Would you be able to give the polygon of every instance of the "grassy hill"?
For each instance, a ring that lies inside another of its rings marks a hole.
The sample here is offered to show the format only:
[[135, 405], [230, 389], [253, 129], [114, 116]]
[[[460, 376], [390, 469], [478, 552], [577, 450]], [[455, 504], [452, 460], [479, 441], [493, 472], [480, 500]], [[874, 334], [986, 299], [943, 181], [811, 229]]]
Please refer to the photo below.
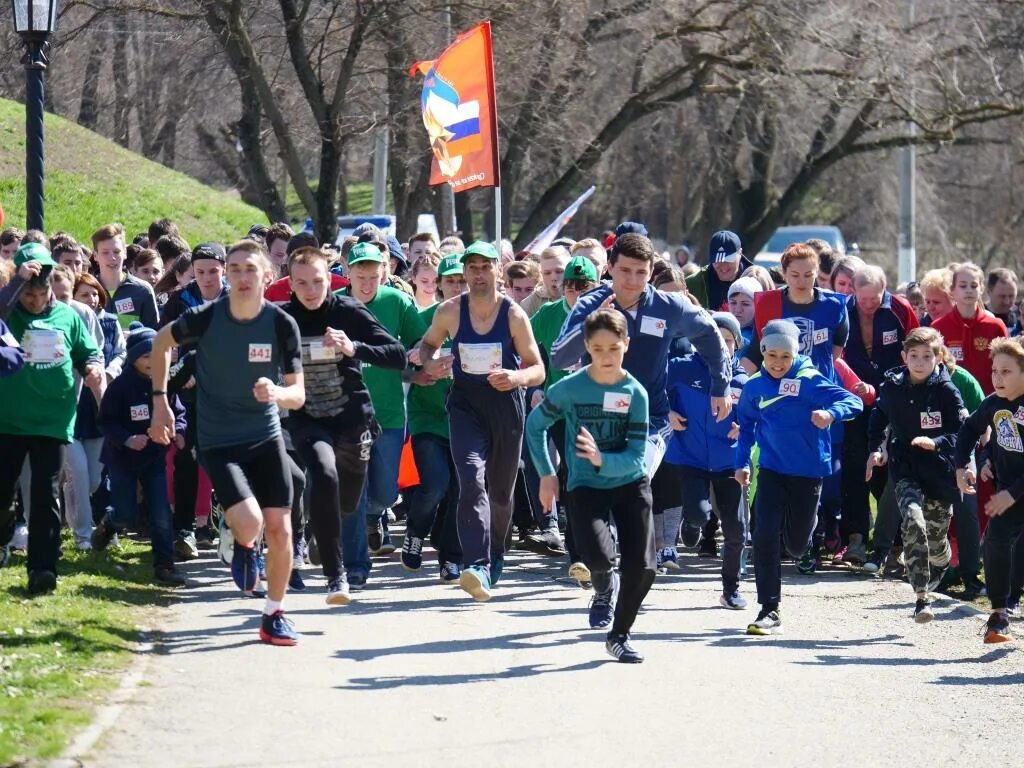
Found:
[[[242, 237], [253, 223], [266, 221], [264, 213], [229, 194], [205, 185], [188, 176], [146, 159], [95, 133], [48, 113], [45, 118], [46, 141], [45, 226], [47, 231], [65, 230], [85, 243], [96, 228], [110, 222], [121, 222], [130, 236], [145, 230], [153, 219], [166, 216], [176, 221], [187, 241], [194, 244], [205, 239], [228, 241]], [[0, 198], [5, 214], [4, 226], [23, 226], [25, 222], [25, 160], [24, 105], [0, 98]]]

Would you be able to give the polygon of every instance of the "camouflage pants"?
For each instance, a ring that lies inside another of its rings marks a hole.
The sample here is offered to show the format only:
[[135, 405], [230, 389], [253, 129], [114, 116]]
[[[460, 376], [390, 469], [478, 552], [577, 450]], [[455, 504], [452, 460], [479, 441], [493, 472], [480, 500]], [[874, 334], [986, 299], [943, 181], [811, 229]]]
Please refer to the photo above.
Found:
[[952, 506], [937, 500], [926, 498], [918, 484], [912, 481], [902, 480], [896, 484], [896, 493], [901, 514], [905, 561], [909, 580], [916, 593], [925, 591], [930, 578], [929, 564], [940, 567], [948, 565], [952, 555], [947, 535], [952, 513]]

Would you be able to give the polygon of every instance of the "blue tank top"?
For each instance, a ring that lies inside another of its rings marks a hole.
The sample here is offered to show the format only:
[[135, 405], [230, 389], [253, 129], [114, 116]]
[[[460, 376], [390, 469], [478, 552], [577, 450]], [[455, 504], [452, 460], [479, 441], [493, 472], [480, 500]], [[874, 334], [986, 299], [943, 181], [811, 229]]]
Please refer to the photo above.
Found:
[[502, 369], [519, 370], [520, 358], [516, 355], [508, 317], [511, 299], [503, 297], [492, 326], [486, 333], [480, 334], [475, 331], [470, 318], [468, 296], [464, 294], [460, 298], [460, 317], [459, 326], [452, 343], [454, 385], [469, 383], [488, 386], [487, 377], [491, 371]]

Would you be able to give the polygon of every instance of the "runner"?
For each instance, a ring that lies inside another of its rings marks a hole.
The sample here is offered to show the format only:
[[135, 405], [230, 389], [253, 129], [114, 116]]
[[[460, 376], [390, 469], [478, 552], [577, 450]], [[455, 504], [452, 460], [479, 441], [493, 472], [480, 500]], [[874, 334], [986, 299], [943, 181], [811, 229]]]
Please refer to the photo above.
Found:
[[[576, 544], [590, 573], [595, 592], [588, 615], [591, 628], [611, 627], [606, 638], [606, 651], [620, 662], [639, 663], [645, 659], [629, 644], [629, 633], [640, 607], [655, 578], [655, 554], [651, 492], [644, 461], [647, 438], [648, 405], [645, 391], [636, 379], [622, 368], [629, 341], [625, 317], [615, 309], [600, 309], [588, 315], [584, 323], [585, 346], [592, 363], [549, 387], [543, 402], [529, 416], [527, 431], [530, 453], [541, 476], [540, 498], [545, 510], [551, 510], [559, 494], [559, 483], [548, 447], [548, 431], [553, 424], [564, 420], [566, 437], [572, 436], [574, 449], [565, 449], [562, 459], [568, 466], [566, 489], [572, 500], [566, 511], [572, 517]], [[619, 574], [614, 570], [616, 549], [611, 527], [614, 520], [620, 552]]]
[[[586, 356], [582, 328], [584, 319], [598, 308], [615, 307], [625, 315], [631, 341], [627, 349], [623, 365], [641, 384], [648, 393], [650, 411], [648, 444], [645, 459], [649, 477], [653, 477], [664, 455], [671, 429], [668, 423], [669, 402], [666, 392], [666, 372], [670, 346], [677, 337], [687, 337], [711, 370], [711, 408], [718, 421], [725, 421], [733, 407], [727, 395], [730, 365], [730, 357], [710, 315], [681, 295], [661, 292], [648, 285], [653, 262], [658, 256], [649, 239], [641, 234], [629, 233], [618, 236], [611, 249], [609, 270], [612, 284], [601, 285], [578, 299], [551, 351], [551, 366], [569, 370]], [[620, 226], [641, 226], [628, 222]]]
[[499, 255], [492, 245], [479, 241], [470, 245], [462, 256], [469, 292], [441, 303], [419, 348], [424, 371], [439, 379], [447, 364], [433, 355], [449, 337], [452, 341], [454, 382], [448, 400], [452, 454], [459, 476], [458, 530], [463, 549], [464, 564], [459, 584], [478, 601], [487, 601], [502, 572], [506, 539], [510, 531], [514, 484], [520, 458], [524, 423], [524, 387], [537, 386], [544, 380], [544, 370], [529, 321], [522, 309], [497, 289]]
[[288, 428], [295, 447], [311, 478], [309, 516], [327, 583], [327, 605], [346, 605], [350, 600], [349, 584], [341, 562], [342, 520], [355, 514], [362, 494], [373, 441], [380, 430], [362, 373], [364, 365], [403, 369], [407, 358], [401, 343], [387, 332], [359, 300], [331, 293], [327, 256], [319, 248], [303, 247], [292, 253], [290, 260], [292, 299], [283, 309], [297, 322], [302, 342], [303, 367], [306, 375], [306, 400], [303, 406], [288, 413]]
[[150, 284], [125, 272], [126, 251], [123, 226], [119, 224], [108, 224], [94, 232], [91, 238], [93, 245], [93, 260], [98, 268], [98, 278], [109, 296], [107, 311], [117, 315], [121, 328], [126, 329], [132, 322], [139, 321], [148, 327], [156, 329], [159, 324], [159, 316], [154, 292]]
[[203, 414], [198, 431], [199, 458], [211, 479], [235, 539], [231, 572], [239, 589], [250, 593], [259, 580], [256, 545], [264, 528], [268, 546], [268, 589], [259, 636], [264, 642], [276, 645], [295, 645], [299, 636], [281, 609], [292, 565], [291, 503], [292, 486], [279, 419], [279, 408], [300, 409], [305, 401], [299, 331], [293, 319], [261, 297], [272, 267], [262, 246], [248, 239], [229, 247], [226, 262], [231, 292], [225, 297], [189, 311], [159, 332], [152, 347], [153, 411], [150, 438], [166, 446], [174, 437], [174, 419], [166, 394], [171, 347], [190, 343], [197, 346], [197, 409]]

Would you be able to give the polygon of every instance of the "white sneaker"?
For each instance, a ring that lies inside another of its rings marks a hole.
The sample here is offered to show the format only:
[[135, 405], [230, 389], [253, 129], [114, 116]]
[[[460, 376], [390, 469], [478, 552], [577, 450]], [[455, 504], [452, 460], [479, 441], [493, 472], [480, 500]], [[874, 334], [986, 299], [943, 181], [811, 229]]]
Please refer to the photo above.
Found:
[[85, 552], [91, 551], [93, 549], [90, 537], [76, 537], [75, 545], [77, 550]]
[[762, 609], [756, 620], [748, 625], [747, 630], [747, 635], [770, 635], [777, 634], [782, 632], [782, 625], [780, 613], [777, 609], [770, 611]]
[[23, 552], [27, 551], [28, 541], [28, 529], [26, 524], [17, 524], [10, 542], [10, 546], [12, 550]]
[[224, 517], [222, 516], [219, 527], [219, 531], [218, 554], [223, 564], [230, 566], [232, 560], [234, 545], [234, 540], [232, 532], [228, 526]]
[[591, 573], [586, 565], [581, 562], [574, 562], [569, 566], [568, 575], [572, 578], [581, 583], [586, 582], [591, 582]]

